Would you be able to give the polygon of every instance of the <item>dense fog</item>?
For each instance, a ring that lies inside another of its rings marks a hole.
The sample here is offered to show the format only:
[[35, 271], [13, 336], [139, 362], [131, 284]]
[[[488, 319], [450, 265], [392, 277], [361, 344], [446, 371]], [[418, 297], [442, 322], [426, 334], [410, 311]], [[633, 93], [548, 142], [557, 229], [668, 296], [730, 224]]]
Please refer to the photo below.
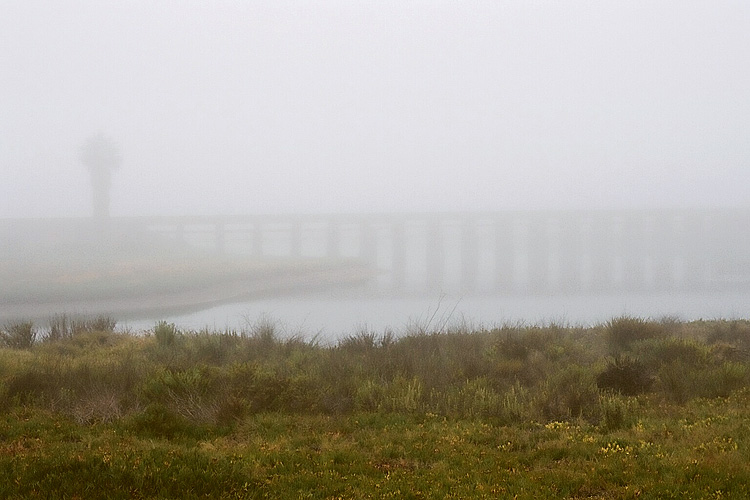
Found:
[[[746, 316], [750, 281], [750, 207], [747, 200], [750, 161], [750, 2], [734, 1], [372, 1], [19, 1], [0, 2], [0, 318], [42, 318], [61, 313], [100, 313], [149, 321], [201, 310], [200, 316], [181, 317], [191, 326], [232, 324], [267, 313], [314, 328], [345, 328], [357, 322], [379, 325], [405, 322], [404, 314], [426, 318], [463, 317], [485, 322], [547, 318], [595, 321], [617, 315]], [[310, 301], [288, 300], [301, 291]]]
[[179, 2], [22, 1], [10, 0], [0, 4], [0, 217], [85, 216], [91, 213], [91, 180], [79, 153], [87, 139], [101, 133], [119, 146], [122, 167], [112, 174], [111, 215], [230, 214], [340, 212], [496, 211], [511, 208], [746, 206], [750, 144], [750, 5], [745, 1], [468, 1], [317, 1]]

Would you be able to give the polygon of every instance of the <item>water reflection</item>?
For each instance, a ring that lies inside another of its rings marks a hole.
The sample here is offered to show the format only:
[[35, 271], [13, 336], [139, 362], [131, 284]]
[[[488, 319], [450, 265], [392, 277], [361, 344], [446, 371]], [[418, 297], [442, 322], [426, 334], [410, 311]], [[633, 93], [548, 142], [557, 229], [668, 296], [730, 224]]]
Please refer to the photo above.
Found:
[[366, 327], [379, 333], [388, 328], [399, 334], [418, 328], [436, 329], [464, 324], [474, 327], [490, 327], [501, 324], [522, 322], [528, 324], [553, 322], [574, 325], [589, 325], [602, 322], [622, 314], [658, 319], [669, 315], [685, 320], [749, 317], [750, 313], [750, 293], [657, 293], [632, 295], [612, 294], [537, 297], [434, 295], [422, 298], [373, 298], [353, 297], [340, 292], [319, 296], [294, 297], [262, 300], [247, 303], [229, 304], [192, 314], [128, 322], [123, 324], [135, 330], [151, 328], [157, 319], [164, 319], [186, 329], [200, 329], [206, 327], [217, 330], [246, 328], [262, 317], [267, 317], [277, 322], [280, 332], [332, 340]]

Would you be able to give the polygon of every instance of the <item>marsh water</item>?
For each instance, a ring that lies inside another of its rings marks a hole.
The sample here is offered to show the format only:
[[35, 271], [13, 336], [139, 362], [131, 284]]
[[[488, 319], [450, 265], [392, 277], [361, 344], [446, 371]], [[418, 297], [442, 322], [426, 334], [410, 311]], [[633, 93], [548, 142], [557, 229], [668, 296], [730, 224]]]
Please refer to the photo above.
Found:
[[589, 325], [603, 322], [622, 314], [656, 319], [673, 317], [684, 320], [750, 317], [750, 292], [672, 293], [622, 294], [585, 294], [561, 296], [516, 296], [500, 295], [466, 296], [438, 293], [417, 297], [367, 297], [351, 291], [338, 290], [319, 295], [280, 297], [225, 305], [189, 314], [120, 323], [134, 330], [148, 330], [159, 320], [171, 322], [184, 329], [237, 330], [248, 329], [263, 321], [272, 321], [282, 334], [333, 340], [365, 329], [379, 333], [389, 329], [398, 334], [421, 329], [433, 331], [464, 325], [475, 327], [489, 327], [512, 323], [537, 324], [555, 323], [571, 325]]

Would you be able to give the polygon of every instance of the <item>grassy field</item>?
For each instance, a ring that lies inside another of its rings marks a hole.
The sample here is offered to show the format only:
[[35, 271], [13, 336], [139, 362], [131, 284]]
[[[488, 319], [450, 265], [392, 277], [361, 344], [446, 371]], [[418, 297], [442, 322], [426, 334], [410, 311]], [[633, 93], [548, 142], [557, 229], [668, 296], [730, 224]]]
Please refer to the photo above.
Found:
[[750, 498], [750, 321], [656, 322], [624, 317], [590, 328], [521, 325], [475, 331], [416, 332], [397, 337], [389, 333], [357, 332], [333, 345], [277, 335], [273, 324], [262, 321], [242, 332], [183, 332], [164, 322], [140, 334], [115, 332], [113, 320], [58, 317], [39, 327], [24, 322], [4, 325], [0, 340], [0, 498], [739, 498]]

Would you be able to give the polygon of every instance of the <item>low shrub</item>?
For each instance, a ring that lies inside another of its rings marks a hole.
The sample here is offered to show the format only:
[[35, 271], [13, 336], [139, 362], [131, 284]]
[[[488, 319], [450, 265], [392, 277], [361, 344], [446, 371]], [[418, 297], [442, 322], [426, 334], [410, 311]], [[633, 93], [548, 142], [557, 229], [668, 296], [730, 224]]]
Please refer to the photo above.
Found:
[[152, 403], [142, 411], [131, 416], [124, 421], [124, 425], [125, 429], [138, 435], [156, 438], [163, 438], [172, 439], [176, 437], [199, 437], [205, 433], [205, 429], [200, 428], [186, 418], [160, 403]]
[[101, 332], [102, 333], [113, 333], [117, 323], [115, 319], [106, 315], [101, 315], [93, 317], [82, 316], [78, 317], [62, 314], [53, 316], [49, 321], [49, 324], [44, 341], [53, 342], [68, 339], [83, 333]]
[[727, 397], [734, 392], [750, 385], [750, 368], [747, 364], [728, 361], [706, 366], [697, 366], [681, 361], [674, 361], [661, 367], [657, 377], [659, 388], [667, 398], [676, 403], [683, 404], [695, 398], [706, 398]]
[[746, 387], [750, 384], [750, 369], [747, 364], [729, 361], [727, 361], [715, 366], [711, 367], [703, 371], [700, 377], [700, 381], [696, 381], [697, 385], [697, 394], [701, 397], [709, 398], [720, 397], [727, 397], [734, 392]]
[[653, 377], [649, 374], [645, 366], [641, 361], [625, 356], [618, 356], [609, 360], [605, 369], [597, 375], [596, 380], [597, 386], [601, 389], [605, 389], [615, 391], [627, 396], [634, 396], [648, 391], [652, 386], [654, 381]]
[[160, 321], [154, 326], [153, 333], [158, 346], [163, 347], [173, 346], [175, 343], [180, 333], [174, 323], [168, 323], [165, 321]]
[[649, 339], [660, 338], [664, 336], [666, 331], [664, 325], [656, 322], [648, 321], [641, 318], [622, 316], [611, 320], [606, 325], [607, 339], [612, 352], [619, 353], [630, 348], [633, 343]]
[[606, 432], [610, 432], [629, 428], [636, 423], [636, 419], [638, 404], [634, 398], [611, 393], [601, 395], [599, 401], [600, 416], [599, 427]]
[[727, 343], [742, 348], [750, 348], [750, 321], [746, 320], [735, 320], [731, 321], [720, 321], [714, 324], [707, 336], [706, 341], [711, 344], [718, 343]]
[[212, 378], [206, 367], [196, 367], [188, 370], [176, 370], [166, 369], [158, 371], [145, 381], [142, 393], [148, 403], [160, 403], [174, 413], [189, 421], [196, 423], [214, 423], [218, 408], [217, 401], [220, 395]]
[[505, 391], [502, 397], [500, 412], [497, 417], [502, 424], [515, 424], [532, 420], [532, 409], [533, 395], [529, 389], [517, 382]]
[[205, 330], [194, 334], [189, 335], [189, 341], [186, 349], [190, 350], [189, 356], [194, 363], [217, 365], [221, 365], [227, 362], [231, 357], [232, 353], [236, 351], [237, 347], [242, 339], [238, 334], [230, 331], [218, 333], [213, 333]]
[[431, 391], [429, 407], [436, 413], [461, 418], [467, 418], [498, 416], [502, 413], [502, 405], [503, 399], [501, 395], [497, 393], [485, 377], [467, 381], [461, 386], [455, 386], [443, 391]]
[[414, 413], [423, 408], [423, 383], [416, 377], [409, 378], [401, 376], [397, 376], [394, 380], [384, 386], [382, 393], [382, 398], [377, 406], [378, 410], [390, 413]]
[[38, 332], [33, 323], [29, 321], [21, 321], [7, 324], [0, 332], [0, 345], [14, 349], [31, 349], [37, 340]]
[[592, 373], [580, 366], [574, 365], [563, 369], [549, 376], [537, 390], [535, 396], [535, 404], [540, 417], [547, 421], [565, 421], [582, 418], [588, 421], [598, 421], [598, 411], [599, 393]]
[[125, 410], [120, 400], [121, 394], [112, 387], [102, 386], [98, 387], [94, 386], [80, 395], [74, 398], [70, 406], [69, 412], [73, 419], [79, 424], [107, 423], [117, 421], [125, 415]]
[[671, 363], [675, 361], [681, 361], [690, 365], [697, 366], [704, 366], [712, 362], [713, 358], [710, 347], [694, 339], [683, 339], [672, 337], [657, 339], [650, 339], [640, 343], [633, 351], [644, 363], [649, 368], [655, 370], [662, 365]]

